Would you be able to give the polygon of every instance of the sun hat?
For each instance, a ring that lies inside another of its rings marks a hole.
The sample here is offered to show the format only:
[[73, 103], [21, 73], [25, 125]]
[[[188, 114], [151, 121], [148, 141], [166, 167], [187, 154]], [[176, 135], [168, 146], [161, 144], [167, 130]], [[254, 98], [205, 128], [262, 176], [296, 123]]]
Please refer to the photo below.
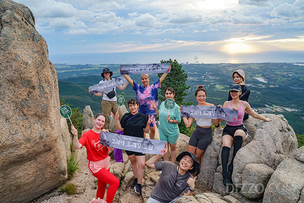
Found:
[[239, 69], [235, 71], [232, 73], [232, 79], [234, 74], [235, 73], [236, 73], [240, 75], [243, 79], [245, 82], [245, 72], [241, 69]]
[[229, 91], [242, 91], [242, 89], [240, 85], [236, 84], [232, 84], [231, 86], [230, 84], [230, 88]]
[[193, 168], [187, 171], [190, 173], [193, 173], [197, 171], [199, 167], [199, 162], [198, 164], [196, 156], [193, 153], [185, 151], [185, 152], [180, 153], [180, 154], [177, 156], [176, 161], [180, 162], [180, 161], [183, 157], [187, 155], [191, 157], [193, 161]]
[[101, 74], [101, 75], [104, 79], [104, 73], [110, 73], [110, 78], [113, 74], [113, 72], [111, 72], [109, 68], [104, 68], [102, 73]]

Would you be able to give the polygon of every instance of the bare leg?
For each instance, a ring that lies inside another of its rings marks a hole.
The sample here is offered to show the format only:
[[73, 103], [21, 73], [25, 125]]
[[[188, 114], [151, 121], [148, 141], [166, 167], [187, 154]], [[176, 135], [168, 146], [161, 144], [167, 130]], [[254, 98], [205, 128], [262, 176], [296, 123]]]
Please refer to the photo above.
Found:
[[150, 139], [154, 139], [155, 137], [155, 127], [150, 127], [150, 132], [149, 136], [150, 134]]
[[196, 150], [195, 156], [197, 157], [197, 161], [200, 165], [201, 163], [201, 159], [204, 152], [204, 150], [200, 150], [198, 147]]
[[[169, 144], [167, 144], [167, 151], [164, 155], [164, 161], [169, 161]], [[172, 149], [171, 147], [171, 151], [172, 153]], [[172, 161], [172, 156], [171, 159]]]
[[131, 162], [131, 167], [135, 178], [139, 178], [137, 176], [137, 162], [136, 157], [133, 153], [133, 155], [130, 155], [128, 156]]
[[138, 184], [141, 184], [142, 183], [142, 179], [144, 174], [145, 164], [145, 156], [134, 156], [136, 157], [137, 167], [137, 173], [136, 177], [138, 178]]
[[171, 162], [174, 163], [175, 163], [176, 158], [177, 154], [176, 143], [174, 144], [169, 144], [171, 149]]

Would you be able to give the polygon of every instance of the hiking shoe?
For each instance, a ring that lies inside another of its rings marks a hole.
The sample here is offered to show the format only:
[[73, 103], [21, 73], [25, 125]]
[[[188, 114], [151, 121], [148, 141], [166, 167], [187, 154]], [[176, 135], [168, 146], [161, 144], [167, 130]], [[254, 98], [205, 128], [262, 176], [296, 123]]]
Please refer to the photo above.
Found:
[[134, 189], [137, 184], [137, 178], [135, 178], [131, 186], [131, 189]]
[[142, 188], [141, 184], [137, 184], [134, 189], [135, 190], [135, 194], [136, 192], [139, 196], [140, 195], [142, 194], [141, 190]]

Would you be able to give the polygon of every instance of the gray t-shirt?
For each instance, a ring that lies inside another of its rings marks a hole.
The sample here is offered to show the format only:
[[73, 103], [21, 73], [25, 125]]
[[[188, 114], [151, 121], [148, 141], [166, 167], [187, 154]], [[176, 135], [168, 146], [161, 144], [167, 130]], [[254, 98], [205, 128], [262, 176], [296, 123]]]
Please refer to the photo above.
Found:
[[188, 187], [187, 180], [191, 177], [190, 173], [186, 172], [184, 175], [180, 175], [177, 170], [177, 165], [172, 163], [168, 161], [163, 161], [159, 162], [156, 162], [155, 165], [156, 170], [162, 170], [162, 172], [159, 179], [154, 188], [150, 196], [152, 198], [162, 202], [169, 202], [176, 198], [177, 197], [185, 190], [185, 194], [189, 189], [189, 185]]

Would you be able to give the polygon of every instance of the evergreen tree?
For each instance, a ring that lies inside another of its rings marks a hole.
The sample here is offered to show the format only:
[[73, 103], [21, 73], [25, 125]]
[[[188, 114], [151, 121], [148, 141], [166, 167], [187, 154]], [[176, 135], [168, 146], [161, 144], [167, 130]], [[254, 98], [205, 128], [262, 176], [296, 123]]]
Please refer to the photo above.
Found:
[[[167, 61], [162, 60], [161, 63], [170, 63], [171, 65], [171, 70], [166, 79], [162, 82], [159, 94], [159, 98], [160, 102], [165, 100], [164, 92], [165, 94], [165, 89], [168, 87], [172, 87], [175, 91], [175, 101], [179, 106], [182, 105], [190, 105], [193, 103], [191, 102], [183, 102], [184, 99], [187, 94], [186, 91], [191, 87], [186, 85], [186, 82], [188, 77], [184, 70], [182, 69], [182, 65], [177, 62], [176, 60], [173, 61], [170, 59]], [[183, 120], [182, 121], [179, 125], [180, 132], [190, 136], [192, 131], [193, 131], [192, 126], [188, 130], [185, 126]], [[158, 74], [159, 78], [163, 74]]]

